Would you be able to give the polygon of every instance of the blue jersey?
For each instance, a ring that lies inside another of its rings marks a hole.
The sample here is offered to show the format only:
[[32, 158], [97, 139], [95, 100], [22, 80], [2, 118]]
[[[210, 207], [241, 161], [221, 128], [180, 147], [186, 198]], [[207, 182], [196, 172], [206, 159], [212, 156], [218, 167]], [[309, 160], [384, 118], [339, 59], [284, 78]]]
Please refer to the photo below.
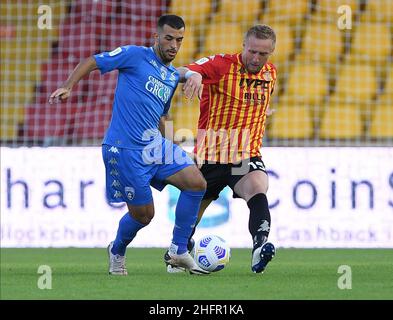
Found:
[[158, 129], [160, 117], [166, 115], [169, 109], [171, 100], [179, 81], [179, 74], [172, 65], [168, 66], [164, 65], [156, 55], [152, 47], [145, 47], [129, 45], [118, 48], [111, 52], [105, 52], [94, 56], [97, 65], [102, 74], [117, 69], [119, 70], [118, 80], [113, 105], [112, 118], [104, 139], [103, 144], [132, 149], [146, 146], [155, 141], [161, 144], [161, 134]]

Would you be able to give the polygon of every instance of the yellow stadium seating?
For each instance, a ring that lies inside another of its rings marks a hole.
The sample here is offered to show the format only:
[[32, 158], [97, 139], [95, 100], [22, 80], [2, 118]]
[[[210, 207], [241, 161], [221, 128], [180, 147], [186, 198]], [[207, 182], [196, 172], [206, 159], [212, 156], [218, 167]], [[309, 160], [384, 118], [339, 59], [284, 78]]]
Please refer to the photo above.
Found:
[[375, 96], [377, 92], [377, 80], [374, 68], [366, 64], [358, 63], [356, 64], [346, 64], [342, 65], [337, 76], [334, 95], [332, 96], [332, 100], [337, 102], [358, 103], [358, 104], [365, 103], [369, 103]]
[[328, 92], [328, 76], [321, 65], [317, 63], [309, 63], [307, 64], [295, 62], [291, 69], [286, 86], [285, 96], [289, 101], [296, 102], [302, 102], [308, 104], [320, 103]]
[[260, 10], [260, 6], [261, 2], [258, 0], [250, 0], [246, 1], [238, 0], [221, 0], [219, 3], [219, 7], [217, 12], [213, 18], [215, 22], [233, 22], [241, 24], [245, 28], [252, 26], [259, 14]]
[[3, 119], [1, 119], [0, 124], [0, 139], [3, 141], [9, 140], [10, 141], [15, 141], [17, 137], [18, 133], [18, 128], [19, 124], [13, 121], [7, 121]]
[[30, 61], [45, 60], [49, 58], [51, 47], [50, 49], [51, 43], [48, 41], [40, 41], [37, 39], [29, 39], [31, 40], [23, 39], [13, 39], [9, 40], [2, 40], [1, 49], [1, 61], [6, 60], [7, 62], [14, 61]]
[[40, 80], [40, 67], [39, 63], [31, 61], [27, 61], [21, 60], [22, 61], [7, 63], [1, 62], [1, 81], [29, 81], [34, 82]]
[[313, 61], [335, 63], [343, 49], [343, 45], [342, 36], [340, 31], [335, 24], [329, 23], [313, 22], [307, 25], [303, 41], [301, 53], [299, 59], [309, 61]]
[[26, 103], [30, 102], [33, 96], [35, 84], [31, 82], [19, 81], [2, 81], [0, 89], [1, 89], [1, 105], [6, 106], [9, 104], [18, 104], [23, 105]]
[[243, 37], [240, 26], [235, 23], [211, 23], [208, 27], [203, 51], [205, 56], [221, 53], [234, 53], [241, 52], [242, 49]]
[[18, 25], [22, 24], [27, 25], [33, 25], [37, 28], [37, 18], [41, 15], [38, 12], [39, 7], [43, 5], [48, 7], [42, 7], [43, 11], [42, 15], [49, 12], [48, 8], [49, 6], [52, 19], [52, 25], [58, 25], [59, 21], [66, 13], [67, 1], [47, 0], [48, 1], [35, 0], [23, 1], [17, 0], [15, 1], [2, 1], [0, 8], [0, 24], [13, 24]]
[[[275, 50], [273, 54], [269, 60], [274, 63], [280, 64], [289, 60], [290, 55], [294, 52], [295, 44], [293, 36], [291, 29], [289, 25], [281, 22], [275, 23], [266, 23], [273, 28], [276, 34], [276, 43]], [[260, 23], [264, 23], [262, 20]]]
[[362, 16], [362, 21], [387, 22], [393, 23], [393, 2], [390, 0], [368, 0], [367, 2], [365, 11]]
[[186, 26], [193, 26], [195, 27], [202, 24], [206, 23], [207, 19], [208, 19], [211, 12], [212, 7], [211, 0], [199, 0], [195, 2], [191, 1], [177, 0], [172, 0], [169, 9], [169, 13], [175, 14], [179, 15], [185, 20]]
[[5, 140], [13, 140], [13, 141], [17, 138], [19, 125], [23, 123], [25, 113], [24, 104], [12, 104], [8, 103], [6, 104], [2, 101], [1, 105], [0, 120], [1, 118], [0, 125], [0, 139], [4, 141]]
[[173, 121], [175, 137], [177, 136], [179, 139], [182, 135], [195, 139], [197, 135], [198, 121], [200, 112], [200, 108], [199, 104], [200, 102], [198, 98], [194, 98], [192, 101], [185, 98], [181, 92], [181, 88], [179, 88], [174, 99], [173, 107], [171, 109], [171, 113]]
[[311, 115], [308, 107], [303, 105], [293, 105], [287, 106], [282, 104], [277, 107], [277, 111], [267, 119], [270, 121], [270, 117], [272, 122], [267, 132], [268, 137], [272, 139], [299, 139], [308, 138], [312, 137], [313, 133], [313, 123]]
[[59, 32], [59, 26], [58, 24], [56, 25], [52, 25], [52, 29], [43, 29], [37, 28], [35, 25], [34, 27], [27, 25], [20, 25], [16, 26], [15, 31], [15, 38], [22, 39], [27, 39], [23, 41], [28, 41], [33, 42], [32, 40], [41, 42], [42, 41], [54, 41], [58, 38]]
[[352, 63], [357, 61], [377, 64], [381, 64], [385, 63], [392, 50], [391, 34], [388, 25], [385, 23], [360, 23], [355, 29], [351, 49], [351, 53], [349, 59]]
[[349, 104], [339, 104], [331, 103], [326, 109], [323, 115], [320, 128], [319, 137], [323, 139], [354, 139], [362, 137], [362, 129], [363, 131], [361, 112], [357, 105]]
[[197, 49], [197, 45], [193, 30], [190, 28], [186, 28], [185, 35], [180, 49], [173, 63], [177, 66], [181, 66], [189, 63], [193, 61], [194, 60]]
[[359, 0], [317, 0], [316, 2], [315, 11], [312, 17], [313, 21], [326, 22], [336, 22], [340, 15], [337, 11], [339, 7], [344, 6], [349, 6], [353, 16], [357, 13], [359, 9]]
[[284, 0], [269, 0], [268, 4], [266, 9], [264, 9], [264, 13], [262, 21], [266, 21], [272, 19], [276, 21], [282, 21], [287, 22], [292, 24], [296, 24], [303, 20], [304, 16], [309, 13], [311, 6], [311, 1], [307, 0], [290, 0], [292, 1]]
[[373, 114], [371, 118], [371, 122], [369, 130], [369, 134], [371, 138], [393, 138], [393, 104], [385, 105], [381, 104], [373, 108]]
[[23, 120], [25, 115], [25, 111], [24, 104], [13, 104], [7, 103], [9, 104], [2, 104], [1, 113], [1, 118], [11, 123], [12, 122], [19, 122]]
[[389, 71], [390, 71], [387, 76], [383, 92], [380, 98], [381, 103], [393, 105], [393, 66], [391, 66]]

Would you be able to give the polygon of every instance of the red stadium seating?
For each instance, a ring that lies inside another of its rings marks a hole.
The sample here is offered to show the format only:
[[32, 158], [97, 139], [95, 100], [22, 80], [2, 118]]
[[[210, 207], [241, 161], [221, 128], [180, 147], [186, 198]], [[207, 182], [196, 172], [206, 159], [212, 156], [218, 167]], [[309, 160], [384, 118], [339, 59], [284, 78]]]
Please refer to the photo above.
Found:
[[105, 29], [101, 38], [101, 51], [110, 51], [120, 46], [132, 44], [135, 45], [144, 45], [149, 46], [153, 44], [153, 34], [155, 29], [155, 25], [148, 21], [143, 21], [137, 17], [125, 18], [120, 17], [112, 20], [110, 24], [107, 24]]
[[165, 12], [166, 1], [162, 0], [147, 0], [145, 1], [134, 0], [122, 1], [113, 20], [106, 22], [106, 27], [103, 33], [102, 51], [106, 51], [111, 50], [119, 46], [128, 44], [143, 45], [149, 46], [153, 44], [153, 34], [155, 31], [157, 18]]
[[118, 72], [114, 71], [101, 75], [99, 71], [92, 72], [87, 80], [84, 80], [87, 82], [86, 101], [87, 104], [108, 104], [111, 108], [113, 101], [114, 95], [116, 87], [117, 81]]
[[153, 41], [153, 34], [155, 30], [157, 17], [164, 13], [166, 0], [128, 1], [106, 1], [77, 0], [72, 2], [70, 13], [62, 22], [59, 27], [58, 46], [52, 54], [52, 59], [41, 66], [41, 81], [37, 88], [35, 102], [26, 106], [24, 134], [34, 141], [65, 137], [69, 139], [90, 139], [102, 138], [111, 118], [112, 106], [117, 80], [117, 72], [112, 72], [102, 76], [98, 70], [93, 72], [74, 87], [72, 93], [67, 102], [49, 105], [48, 101], [50, 94], [62, 84], [81, 60], [99, 52], [112, 50], [118, 46], [131, 44], [140, 45], [151, 45]]
[[112, 107], [117, 81], [118, 72], [114, 71], [101, 75], [99, 71], [93, 71], [90, 75], [87, 81], [88, 83], [88, 87], [86, 101], [77, 111], [75, 115], [75, 130], [74, 135], [78, 138], [102, 138], [111, 118], [112, 111]]
[[96, 1], [88, 0], [77, 0], [72, 3], [70, 14], [69, 16], [72, 23], [76, 24], [83, 23], [89, 23], [93, 22], [97, 23], [101, 23], [105, 22], [107, 18], [116, 14], [117, 6], [117, 1], [105, 0]]
[[73, 134], [75, 138], [86, 139], [103, 138], [103, 137], [108, 126], [111, 118], [111, 114], [112, 106], [107, 104], [100, 104], [96, 105], [90, 104], [84, 104], [79, 106], [73, 116]]
[[[38, 89], [36, 101], [38, 103], [46, 103], [48, 100], [51, 93], [58, 88], [61, 84], [65, 82], [69, 75], [76, 66], [76, 63], [68, 63], [67, 61], [60, 59], [56, 59], [42, 65], [41, 69], [42, 79], [41, 83]], [[84, 80], [81, 80], [73, 89], [70, 99], [71, 102], [83, 102], [83, 91], [85, 90], [86, 84]]]
[[49, 103], [43, 104], [33, 104], [26, 106], [25, 110], [26, 114], [25, 129], [25, 133], [30, 137], [37, 139], [52, 138], [56, 137], [69, 136], [74, 131], [74, 115], [77, 109], [77, 104], [71, 103], [61, 103], [50, 105]]
[[81, 59], [86, 58], [100, 51], [101, 26], [94, 26], [93, 24], [87, 23], [74, 24], [69, 18], [61, 24], [60, 29], [58, 49], [58, 56], [71, 62], [79, 62]]
[[126, 1], [121, 1], [121, 12], [127, 15], [135, 15], [141, 17], [148, 17], [151, 21], [155, 22], [159, 16], [163, 14], [166, 9], [166, 2], [168, 1], [162, 0], [146, 0], [142, 1], [138, 0], [130, 0]]

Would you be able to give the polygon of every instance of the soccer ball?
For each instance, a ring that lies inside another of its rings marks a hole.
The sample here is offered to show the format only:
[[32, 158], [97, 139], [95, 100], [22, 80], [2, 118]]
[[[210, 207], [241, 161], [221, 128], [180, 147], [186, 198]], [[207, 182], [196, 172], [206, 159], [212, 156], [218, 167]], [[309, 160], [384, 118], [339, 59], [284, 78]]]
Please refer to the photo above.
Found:
[[194, 253], [194, 259], [200, 268], [211, 272], [215, 272], [223, 269], [229, 261], [230, 257], [230, 248], [225, 241], [225, 240], [215, 235], [210, 235], [202, 237], [199, 241], [196, 242], [193, 253]]

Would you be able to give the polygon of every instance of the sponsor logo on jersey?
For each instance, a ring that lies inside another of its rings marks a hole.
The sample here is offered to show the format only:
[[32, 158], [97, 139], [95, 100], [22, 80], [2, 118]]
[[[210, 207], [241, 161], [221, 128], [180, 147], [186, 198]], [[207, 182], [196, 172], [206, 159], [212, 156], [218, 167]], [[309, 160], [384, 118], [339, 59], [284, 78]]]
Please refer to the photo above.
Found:
[[118, 155], [119, 152], [117, 148], [113, 146], [107, 151], [114, 153], [117, 153]]
[[244, 100], [263, 101], [267, 100], [266, 99], [266, 97], [264, 93], [252, 92], [254, 93], [244, 93]]
[[268, 81], [257, 79], [241, 78], [239, 82], [239, 87], [241, 88], [245, 86], [248, 88], [253, 87], [251, 88], [256, 88], [260, 87], [264, 89], [269, 89], [269, 84], [270, 82]]
[[115, 198], [121, 198], [122, 196], [121, 192], [119, 191], [115, 191], [114, 195], [112, 196]]
[[109, 161], [110, 164], [114, 165], [118, 164], [116, 159], [115, 158], [111, 158]]
[[158, 66], [155, 60], [154, 61], [153, 59], [149, 61], [150, 64], [157, 68], [158, 68]]
[[159, 80], [152, 76], [149, 76], [147, 81], [145, 85], [146, 90], [148, 91], [160, 99], [162, 102], [167, 103], [171, 95], [171, 88], [167, 86]]
[[111, 186], [116, 188], [120, 186], [121, 185], [119, 181], [120, 180], [114, 180], [111, 185]]
[[114, 176], [118, 176], [119, 174], [117, 170], [116, 169], [112, 169], [110, 172], [110, 175]]

